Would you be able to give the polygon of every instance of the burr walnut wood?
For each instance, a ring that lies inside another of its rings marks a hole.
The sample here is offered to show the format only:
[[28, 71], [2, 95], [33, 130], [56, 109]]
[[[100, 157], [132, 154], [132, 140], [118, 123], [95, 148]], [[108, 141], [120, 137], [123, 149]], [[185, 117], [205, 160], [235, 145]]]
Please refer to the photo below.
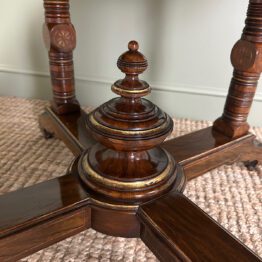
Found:
[[248, 115], [251, 107], [258, 83], [259, 78], [262, 70], [262, 1], [254, 0], [250, 0], [245, 27], [241, 39], [235, 45], [231, 54], [231, 61], [234, 68], [234, 72], [222, 117], [216, 120], [213, 128], [232, 138], [240, 137], [248, 133], [249, 127], [247, 120]]
[[53, 89], [53, 95], [52, 108], [58, 114], [66, 114], [81, 110], [79, 104], [75, 97], [73, 57], [73, 51], [76, 45], [76, 35], [74, 27], [71, 23], [69, 9], [69, 0], [54, 1], [50, 0], [44, 0], [45, 14], [45, 23], [43, 27], [43, 32], [45, 44], [48, 50], [49, 54], [50, 70]]
[[169, 194], [152, 202], [141, 206], [139, 210], [138, 215], [141, 221], [141, 238], [156, 256], [162, 261], [238, 261], [245, 262], [261, 261], [257, 256], [224, 229], [217, 223], [183, 195], [175, 193], [169, 193]]

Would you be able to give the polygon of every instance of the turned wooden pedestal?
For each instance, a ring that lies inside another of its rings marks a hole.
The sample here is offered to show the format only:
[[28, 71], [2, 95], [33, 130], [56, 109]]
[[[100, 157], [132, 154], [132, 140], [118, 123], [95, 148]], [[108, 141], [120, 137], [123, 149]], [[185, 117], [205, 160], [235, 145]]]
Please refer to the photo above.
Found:
[[74, 154], [76, 158], [71, 164], [66, 175], [31, 187], [13, 192], [0, 197], [0, 261], [14, 261], [88, 228], [114, 236], [129, 237], [140, 237], [144, 242], [161, 261], [261, 261], [256, 255], [236, 239], [182, 194], [187, 181], [223, 164], [227, 164], [243, 160], [248, 168], [254, 168], [262, 159], [262, 146], [249, 131], [247, 119], [261, 71], [262, 23], [262, 0], [250, 0], [246, 25], [241, 40], [234, 46], [231, 58], [234, 69], [234, 73], [222, 117], [218, 118], [211, 127], [167, 141], [165, 139], [173, 129], [172, 119], [158, 107], [144, 98], [150, 91], [150, 85], [138, 78], [147, 69], [147, 60], [139, 51], [138, 43], [132, 40], [128, 45], [128, 51], [119, 56], [118, 67], [125, 75], [124, 79], [116, 81], [111, 88], [118, 96], [102, 105], [88, 114], [81, 110], [75, 96], [74, 78], [72, 52], [76, 43], [75, 30], [70, 21], [68, 0], [45, 0], [46, 20], [44, 31], [45, 42], [49, 52], [50, 68], [54, 98], [51, 107], [46, 109], [39, 119], [40, 125], [46, 138], [56, 137], [62, 140]]

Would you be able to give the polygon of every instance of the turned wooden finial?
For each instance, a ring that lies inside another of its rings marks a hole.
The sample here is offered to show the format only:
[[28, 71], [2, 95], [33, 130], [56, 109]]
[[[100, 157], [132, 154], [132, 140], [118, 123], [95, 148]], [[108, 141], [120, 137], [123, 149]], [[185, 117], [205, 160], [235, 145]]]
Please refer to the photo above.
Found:
[[128, 75], [137, 75], [142, 73], [147, 69], [148, 65], [146, 57], [141, 53], [138, 51], [139, 47], [139, 44], [135, 41], [130, 41], [128, 44], [128, 48], [129, 50], [121, 55], [118, 60], [117, 64], [119, 69], [124, 73]]
[[151, 148], [161, 143], [172, 130], [173, 124], [172, 119], [156, 106], [149, 101], [141, 98], [150, 92], [150, 86], [146, 82], [139, 79], [138, 75], [145, 71], [148, 65], [146, 58], [138, 50], [139, 44], [135, 41], [131, 41], [128, 45], [129, 50], [121, 55], [118, 60], [117, 64], [120, 70], [126, 74], [125, 78], [117, 81], [112, 86], [112, 91], [121, 96], [111, 100], [100, 107], [92, 113], [87, 121], [87, 125], [91, 130], [96, 139], [103, 144], [116, 150], [129, 151], [134, 151]]
[[147, 60], [144, 55], [139, 52], [139, 44], [135, 41], [130, 41], [128, 45], [129, 50], [121, 55], [118, 60], [117, 65], [122, 72], [126, 74], [126, 77], [122, 80], [118, 80], [112, 87], [113, 92], [124, 97], [128, 97], [133, 98], [142, 97], [147, 95], [150, 93], [150, 89], [149, 85], [145, 82], [139, 80], [138, 75], [143, 73], [147, 69], [148, 65]]
[[147, 95], [150, 91], [150, 87], [146, 82], [139, 79], [138, 75], [144, 72], [148, 66], [146, 58], [138, 50], [139, 46], [136, 41], [131, 41], [128, 45], [129, 50], [121, 55], [118, 60], [117, 64], [120, 70], [126, 75], [125, 78], [117, 81], [112, 86], [112, 91], [121, 96], [113, 99], [102, 105], [92, 112], [90, 114], [86, 120], [87, 127], [98, 143], [89, 149], [80, 159], [79, 172], [83, 182], [96, 191], [107, 197], [117, 199], [134, 202], [139, 200], [152, 198], [172, 188], [181, 189], [184, 183], [183, 176], [173, 158], [163, 149], [159, 146], [171, 132], [173, 127], [173, 122], [171, 118], [159, 108], [151, 102], [141, 97]]

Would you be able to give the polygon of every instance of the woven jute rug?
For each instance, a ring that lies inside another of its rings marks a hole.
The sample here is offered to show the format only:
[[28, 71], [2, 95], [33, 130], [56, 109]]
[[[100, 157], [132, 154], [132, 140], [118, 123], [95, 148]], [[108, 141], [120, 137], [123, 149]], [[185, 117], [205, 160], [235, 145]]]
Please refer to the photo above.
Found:
[[[45, 140], [39, 129], [37, 119], [39, 115], [48, 102], [39, 100], [30, 100], [7, 97], [0, 97], [0, 162], [1, 166], [0, 173], [0, 195], [9, 192], [60, 176], [64, 174], [73, 156], [63, 143], [56, 139]], [[248, 172], [242, 163], [222, 166], [208, 173], [189, 182], [184, 194], [259, 255], [262, 256], [262, 190], [261, 166], [256, 171]], [[156, 261], [155, 257], [140, 239], [126, 239], [107, 236], [90, 229], [38, 252], [22, 260], [31, 262], [50, 261], [54, 262], [59, 261], [88, 261], [92, 262], [99, 261]], [[193, 121], [186, 119], [174, 119], [175, 129], [172, 136], [177, 136], [209, 126], [212, 122], [202, 121]], [[252, 130], [262, 142], [262, 128], [252, 128]]]

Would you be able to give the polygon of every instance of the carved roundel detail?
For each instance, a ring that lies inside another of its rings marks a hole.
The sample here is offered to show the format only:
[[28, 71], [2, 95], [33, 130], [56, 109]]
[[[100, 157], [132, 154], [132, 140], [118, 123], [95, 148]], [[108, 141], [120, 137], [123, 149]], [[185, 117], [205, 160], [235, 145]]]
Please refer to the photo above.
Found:
[[231, 56], [231, 60], [232, 64], [235, 68], [235, 69], [242, 70], [246, 70], [252, 67], [255, 63], [257, 53], [257, 49], [255, 45], [253, 43], [243, 40], [239, 40], [235, 45], [232, 50]]
[[50, 36], [52, 45], [60, 51], [64, 52], [68, 52], [73, 50], [76, 46], [76, 35], [74, 27], [71, 25], [64, 24], [60, 25], [57, 25], [53, 27], [50, 33]]

